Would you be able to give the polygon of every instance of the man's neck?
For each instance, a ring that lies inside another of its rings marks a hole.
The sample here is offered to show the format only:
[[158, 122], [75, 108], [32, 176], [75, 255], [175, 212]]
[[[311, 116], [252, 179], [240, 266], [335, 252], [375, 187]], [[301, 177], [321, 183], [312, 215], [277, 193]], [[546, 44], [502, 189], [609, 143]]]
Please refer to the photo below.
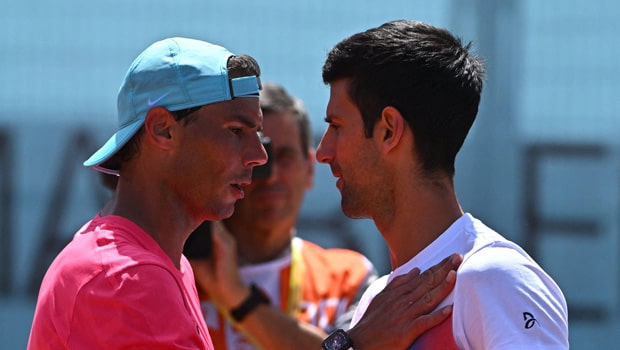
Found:
[[419, 217], [415, 219], [413, 217], [390, 232], [386, 238], [390, 253], [392, 268], [394, 269], [406, 263], [427, 247], [452, 225], [459, 218], [463, 215], [463, 211], [452, 211], [449, 215], [431, 216]]
[[195, 227], [195, 222], [181, 210], [179, 206], [172, 205], [170, 200], [157, 197], [160, 191], [140, 191], [139, 186], [124, 186], [123, 180], [119, 182], [113, 197], [105, 206], [101, 212], [101, 216], [110, 215], [117, 215], [132, 221], [154, 239], [161, 248], [170, 258], [173, 264], [179, 269], [184, 242]]
[[435, 188], [429, 191], [424, 190], [411, 193], [404, 191], [394, 199], [394, 209], [389, 217], [374, 218], [377, 227], [385, 239], [389, 249], [392, 267], [394, 269], [410, 260], [434, 241], [454, 223], [463, 213], [455, 194], [450, 185], [439, 188]]

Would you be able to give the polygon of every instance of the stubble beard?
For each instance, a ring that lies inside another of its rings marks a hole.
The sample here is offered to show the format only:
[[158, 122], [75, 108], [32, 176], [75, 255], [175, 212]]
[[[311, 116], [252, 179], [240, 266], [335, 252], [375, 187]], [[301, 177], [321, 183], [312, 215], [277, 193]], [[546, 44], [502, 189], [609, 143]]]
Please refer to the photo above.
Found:
[[343, 185], [341, 196], [342, 196], [341, 203], [341, 207], [344, 214], [348, 217], [354, 219], [361, 219], [370, 217], [370, 214], [368, 210], [368, 205], [365, 200], [364, 196], [360, 195], [360, 190], [350, 189], [346, 189]]

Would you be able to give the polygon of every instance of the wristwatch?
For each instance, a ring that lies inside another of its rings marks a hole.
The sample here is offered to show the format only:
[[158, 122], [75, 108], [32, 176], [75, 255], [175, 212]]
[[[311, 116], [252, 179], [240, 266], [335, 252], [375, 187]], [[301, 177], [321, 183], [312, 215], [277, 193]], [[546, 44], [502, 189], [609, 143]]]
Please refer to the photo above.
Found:
[[341, 329], [339, 329], [329, 335], [322, 343], [322, 350], [353, 350], [353, 342], [347, 333], [347, 332]]

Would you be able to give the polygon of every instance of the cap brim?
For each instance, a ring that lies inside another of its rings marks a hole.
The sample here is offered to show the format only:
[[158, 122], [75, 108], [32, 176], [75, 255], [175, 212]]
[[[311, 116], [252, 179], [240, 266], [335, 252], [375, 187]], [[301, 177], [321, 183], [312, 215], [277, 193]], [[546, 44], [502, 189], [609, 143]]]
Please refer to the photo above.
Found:
[[[84, 166], [91, 167], [96, 167], [110, 158], [124, 146], [142, 126], [144, 122], [144, 118], [140, 118], [117, 131], [105, 144], [83, 163]], [[97, 170], [103, 170], [98, 168]]]

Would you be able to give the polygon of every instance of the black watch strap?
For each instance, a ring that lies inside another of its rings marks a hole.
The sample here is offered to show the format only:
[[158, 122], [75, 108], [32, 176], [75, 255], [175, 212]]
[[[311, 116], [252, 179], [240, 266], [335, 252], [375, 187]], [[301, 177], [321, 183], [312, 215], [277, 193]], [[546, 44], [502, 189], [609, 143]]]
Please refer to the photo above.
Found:
[[330, 334], [322, 343], [322, 350], [346, 350], [350, 349], [353, 350], [353, 341], [349, 336], [347, 332], [342, 329], [338, 329]]
[[240, 322], [249, 314], [260, 304], [270, 304], [270, 301], [267, 295], [258, 287], [254, 284], [251, 284], [251, 290], [250, 294], [240, 305], [236, 307], [231, 310], [230, 314], [235, 321]]

